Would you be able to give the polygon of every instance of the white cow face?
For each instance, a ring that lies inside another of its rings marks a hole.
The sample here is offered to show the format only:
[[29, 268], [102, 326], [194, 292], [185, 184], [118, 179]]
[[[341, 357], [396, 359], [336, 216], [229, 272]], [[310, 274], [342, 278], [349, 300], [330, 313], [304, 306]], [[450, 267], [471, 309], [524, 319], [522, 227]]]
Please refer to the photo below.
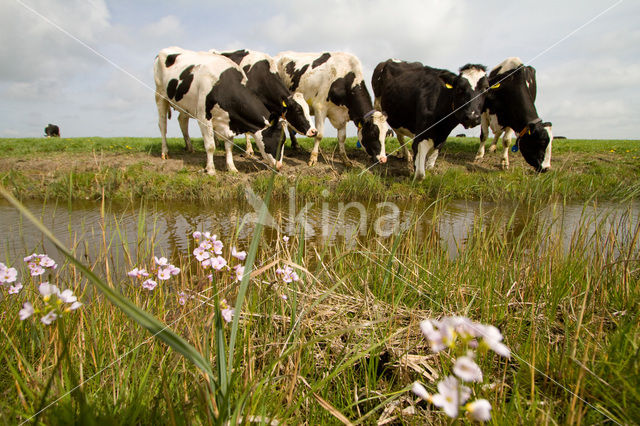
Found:
[[317, 130], [311, 125], [311, 119], [309, 107], [302, 94], [297, 92], [290, 96], [282, 103], [285, 108], [284, 116], [290, 126], [293, 127], [296, 132], [309, 137], [313, 137], [317, 134]]

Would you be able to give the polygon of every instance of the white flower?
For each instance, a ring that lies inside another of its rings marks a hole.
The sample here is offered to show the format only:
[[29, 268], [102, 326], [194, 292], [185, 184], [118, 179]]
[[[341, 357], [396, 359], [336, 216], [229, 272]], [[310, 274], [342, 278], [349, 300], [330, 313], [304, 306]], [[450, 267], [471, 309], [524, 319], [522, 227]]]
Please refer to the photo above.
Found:
[[234, 257], [242, 261], [244, 261], [245, 260], [247, 255], [246, 251], [242, 251], [238, 252], [235, 247], [232, 247], [231, 254]]
[[23, 308], [19, 311], [19, 317], [22, 321], [33, 315], [35, 311], [31, 303], [27, 301], [23, 304]]
[[37, 257], [37, 254], [33, 253], [33, 254], [23, 258], [24, 262], [29, 262]]
[[413, 383], [412, 388], [412, 392], [417, 396], [427, 401], [431, 402], [432, 398], [431, 394], [429, 393], [423, 385], [416, 381], [416, 382]]
[[289, 239], [289, 237], [285, 235], [285, 236], [282, 237], [282, 239], [285, 244], [288, 243]]
[[198, 231], [194, 231], [196, 232], [193, 232], [192, 236], [196, 241], [201, 239], [202, 237], [202, 233]]
[[165, 268], [163, 269], [159, 269], [158, 272], [158, 279], [161, 280], [166, 280], [170, 279], [171, 275], [170, 269], [169, 268]]
[[8, 292], [10, 294], [16, 294], [20, 292], [23, 287], [22, 283], [18, 283], [14, 286], [10, 286]]
[[65, 311], [72, 311], [78, 309], [82, 304], [81, 302], [75, 301], [70, 306], [65, 309]]
[[427, 319], [420, 322], [420, 328], [422, 332], [425, 337], [429, 342], [432, 351], [437, 353], [445, 349], [447, 347], [443, 342], [443, 335], [440, 330], [436, 329], [433, 324], [440, 324], [436, 321]]
[[69, 289], [65, 289], [67, 290], [62, 291], [59, 295], [60, 300], [65, 303], [73, 303], [77, 301], [77, 297], [73, 295], [73, 291]]
[[483, 399], [479, 399], [472, 402], [468, 403], [465, 407], [469, 416], [474, 420], [483, 422], [491, 420], [491, 404], [487, 400]]
[[166, 257], [161, 257], [159, 258], [154, 256], [154, 260], [157, 266], [166, 266], [168, 263], [168, 261]]
[[14, 267], [8, 268], [4, 265], [3, 266], [2, 264], [3, 268], [0, 268], [0, 283], [11, 283], [16, 281], [17, 277], [17, 271]]
[[168, 268], [172, 276], [173, 275], [178, 275], [180, 272], [180, 268], [177, 267], [173, 265], [169, 265]]
[[49, 325], [58, 318], [58, 315], [54, 312], [56, 311], [50, 311], [50, 312], [41, 318], [41, 322], [46, 325]]
[[449, 417], [456, 418], [458, 415], [459, 406], [465, 402], [470, 397], [471, 391], [468, 387], [459, 385], [458, 380], [453, 376], [449, 376], [438, 383], [438, 389], [439, 393], [432, 396], [432, 400], [433, 404], [443, 409]]
[[51, 296], [51, 295], [55, 295], [59, 296], [60, 292], [57, 286], [48, 283], [48, 282], [44, 282], [39, 285], [39, 291], [45, 301], [48, 301]]
[[487, 345], [488, 347], [499, 355], [506, 358], [510, 358], [510, 351], [508, 347], [502, 343], [503, 337], [499, 330], [495, 326], [489, 325], [481, 325], [479, 335], [481, 335], [483, 339], [483, 343]]
[[151, 279], [149, 279], [144, 282], [143, 281], [142, 287], [150, 291], [155, 290], [153, 289], [157, 286], [157, 282]]
[[453, 368], [453, 372], [462, 380], [468, 382], [481, 382], [483, 378], [482, 372], [479, 366], [475, 363], [471, 357], [467, 356], [460, 356], [456, 361]]

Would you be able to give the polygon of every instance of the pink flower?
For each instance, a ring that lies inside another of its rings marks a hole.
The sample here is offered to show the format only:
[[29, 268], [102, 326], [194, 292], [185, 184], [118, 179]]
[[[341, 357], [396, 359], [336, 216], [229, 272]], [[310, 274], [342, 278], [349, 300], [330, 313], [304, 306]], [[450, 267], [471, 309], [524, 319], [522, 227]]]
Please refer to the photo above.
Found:
[[211, 267], [216, 270], [219, 271], [224, 268], [227, 264], [227, 261], [221, 256], [217, 256], [216, 258], [212, 258], [211, 261]]
[[285, 244], [288, 243], [289, 239], [289, 237], [285, 235], [285, 236], [282, 237], [282, 239]]
[[33, 315], [35, 311], [31, 303], [27, 301], [23, 304], [23, 308], [19, 311], [19, 317], [21, 321], [23, 321]]
[[3, 264], [1, 269], [0, 267], [0, 284], [3, 283], [11, 283], [16, 281], [17, 277], [17, 271], [14, 267], [8, 268], [4, 265]]
[[44, 274], [45, 270], [42, 266], [35, 264], [29, 263], [29, 265], [31, 276], [38, 276]]
[[226, 300], [227, 299], [220, 300], [221, 315], [224, 320], [228, 323], [232, 321], [233, 319], [234, 309], [229, 306]]
[[232, 247], [231, 254], [234, 257], [242, 261], [243, 261], [246, 259], [247, 253], [244, 251], [237, 252], [235, 247]]
[[20, 283], [18, 283], [14, 286], [10, 286], [8, 292], [10, 294], [16, 294], [20, 292], [23, 287], [24, 286]]
[[210, 253], [204, 248], [200, 246], [195, 249], [194, 249], [193, 253], [197, 260], [201, 262], [209, 258], [210, 258]]
[[155, 290], [153, 289], [157, 286], [157, 282], [151, 279], [149, 279], [144, 282], [143, 281], [142, 287], [150, 291]]
[[161, 257], [159, 258], [154, 256], [154, 260], [157, 266], [166, 266], [168, 265], [168, 261], [166, 257]]
[[202, 233], [198, 231], [194, 231], [196, 232], [193, 232], [192, 237], [197, 241], [201, 239], [202, 237]]
[[170, 271], [171, 275], [173, 275], [174, 276], [179, 274], [181, 269], [173, 265], [169, 265], [168, 268]]
[[221, 241], [217, 240], [215, 240], [215, 236], [214, 235], [214, 239], [212, 242], [213, 250], [216, 255], [221, 255], [222, 253], [223, 244]]
[[126, 274], [129, 275], [127, 276], [134, 277], [140, 279], [144, 277], [148, 277], [150, 275], [149, 274], [145, 269], [141, 269], [135, 268]]
[[39, 291], [45, 301], [48, 301], [51, 296], [54, 295], [60, 297], [60, 292], [57, 286], [54, 285], [47, 282], [44, 282], [39, 285]]
[[158, 279], [161, 280], [167, 280], [171, 277], [171, 273], [169, 268], [158, 269]]
[[234, 269], [236, 276], [236, 281], [240, 281], [243, 279], [244, 269], [245, 269], [244, 266], [240, 265], [236, 265], [234, 268]]

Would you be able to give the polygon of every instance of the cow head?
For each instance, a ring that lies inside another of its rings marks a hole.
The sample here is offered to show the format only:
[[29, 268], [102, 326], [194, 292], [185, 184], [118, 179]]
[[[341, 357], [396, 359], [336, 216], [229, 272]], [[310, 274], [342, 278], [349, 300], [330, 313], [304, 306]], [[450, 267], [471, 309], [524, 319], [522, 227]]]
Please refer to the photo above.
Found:
[[297, 92], [282, 101], [284, 109], [284, 117], [292, 128], [298, 133], [310, 137], [316, 136], [317, 131], [311, 124], [311, 119], [309, 107], [302, 94]]
[[274, 166], [279, 170], [282, 166], [282, 161], [284, 148], [284, 144], [282, 143], [284, 132], [283, 120], [276, 118], [266, 127], [255, 134], [260, 135], [262, 138], [266, 155], [266, 159], [270, 164], [270, 166]]
[[489, 87], [485, 66], [476, 64], [467, 64], [460, 69], [460, 73], [455, 79], [453, 84], [445, 83], [446, 88], [453, 91], [453, 107], [455, 112], [455, 116], [462, 125], [466, 128], [471, 128], [480, 124], [482, 109], [483, 109], [486, 92]]
[[386, 163], [385, 141], [389, 128], [387, 121], [387, 115], [382, 112], [373, 110], [363, 116], [365, 117], [358, 124], [358, 138], [369, 156], [373, 159], [382, 163]]
[[527, 124], [518, 137], [516, 143], [526, 162], [533, 167], [538, 172], [546, 172], [550, 167], [551, 154], [553, 137], [551, 128], [552, 124], [548, 122], [543, 122], [538, 119]]

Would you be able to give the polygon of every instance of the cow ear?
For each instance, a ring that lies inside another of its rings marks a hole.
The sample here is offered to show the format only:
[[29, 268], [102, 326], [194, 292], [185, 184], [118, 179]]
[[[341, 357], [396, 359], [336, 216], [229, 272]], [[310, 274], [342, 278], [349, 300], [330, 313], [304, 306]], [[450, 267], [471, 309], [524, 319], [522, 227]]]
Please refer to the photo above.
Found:
[[550, 122], [544, 122], [543, 125], [543, 127], [552, 127], [552, 123]]

